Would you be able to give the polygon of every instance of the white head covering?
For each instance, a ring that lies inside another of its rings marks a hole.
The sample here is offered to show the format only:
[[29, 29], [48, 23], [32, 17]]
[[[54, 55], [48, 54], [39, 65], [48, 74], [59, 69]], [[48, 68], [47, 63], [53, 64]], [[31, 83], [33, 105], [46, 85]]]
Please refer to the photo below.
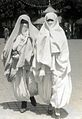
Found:
[[[31, 21], [29, 17], [29, 16], [24, 14], [24, 15], [19, 16], [19, 17], [12, 32], [4, 48], [3, 53], [4, 51], [6, 55], [5, 60], [5, 65], [4, 63], [5, 67], [6, 67], [9, 62], [12, 48], [13, 44], [13, 42], [16, 38], [19, 33], [21, 20], [26, 20], [28, 22], [29, 26], [30, 37], [33, 39], [33, 43], [34, 45], [34, 41], [36, 37], [36, 35], [38, 32], [38, 31], [34, 25], [32, 25]], [[4, 61], [4, 58], [3, 59]]]
[[[51, 12], [49, 13], [47, 13], [45, 17], [45, 21], [40, 31], [37, 40], [38, 38], [37, 43], [37, 61], [46, 65], [50, 67], [51, 67], [51, 55], [54, 53], [58, 53], [62, 52], [62, 47], [63, 43], [66, 43], [67, 48], [66, 48], [69, 54], [67, 43], [67, 39], [63, 30], [59, 25], [58, 18], [56, 14]], [[51, 27], [49, 26], [47, 21], [48, 19], [52, 19], [53, 21], [53, 23]], [[56, 23], [55, 25], [55, 21], [56, 19]]]
[[[59, 27], [59, 25], [58, 18], [56, 14], [52, 12], [48, 13], [47, 13], [45, 17], [45, 23], [49, 29], [51, 28], [58, 29]], [[48, 25], [47, 20], [53, 20], [52, 25], [50, 26]]]

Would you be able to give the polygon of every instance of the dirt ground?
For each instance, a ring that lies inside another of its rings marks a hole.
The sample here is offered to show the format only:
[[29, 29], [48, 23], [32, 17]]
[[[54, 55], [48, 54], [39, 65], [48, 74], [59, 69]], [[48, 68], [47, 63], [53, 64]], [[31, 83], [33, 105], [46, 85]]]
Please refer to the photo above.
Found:
[[[68, 41], [70, 54], [70, 59], [72, 70], [71, 72], [72, 82], [73, 87], [72, 94], [70, 102], [68, 106], [65, 106], [64, 110], [65, 108], [69, 114], [68, 119], [82, 119], [82, 40], [70, 40]], [[13, 92], [12, 85], [8, 82], [7, 81], [4, 75], [4, 69], [3, 65], [1, 61], [1, 58], [0, 61], [0, 104], [7, 102], [17, 101], [16, 100], [13, 94]], [[32, 112], [31, 109], [28, 113], [28, 117], [27, 119], [39, 119], [43, 118], [44, 119], [51, 119], [51, 118], [49, 115], [48, 117], [44, 114], [43, 113], [41, 117], [41, 114], [36, 116], [35, 112]], [[26, 117], [26, 113], [25, 113], [23, 118], [23, 114], [21, 117], [21, 115], [16, 117], [16, 115], [19, 115], [19, 113], [13, 112], [14, 116], [11, 119], [22, 119], [26, 119], [25, 117]], [[1, 115], [0, 118], [1, 119], [10, 119], [7, 115], [5, 111], [6, 117], [7, 118], [4, 118], [4, 113], [2, 107], [0, 107], [0, 114], [2, 114], [3, 113], [2, 117]], [[0, 39], [0, 56], [1, 54], [1, 53], [5, 44], [4, 43], [4, 39]], [[42, 100], [37, 96], [36, 98], [38, 103], [39, 103], [43, 104]], [[10, 112], [10, 115], [12, 115], [12, 109]], [[41, 107], [40, 109], [42, 109]]]
[[73, 90], [72, 91], [72, 95], [70, 103], [73, 107], [74, 105], [74, 108], [78, 109], [77, 110], [82, 112], [82, 40], [70, 40], [69, 43], [70, 56], [70, 60], [72, 69], [71, 73], [72, 79]]

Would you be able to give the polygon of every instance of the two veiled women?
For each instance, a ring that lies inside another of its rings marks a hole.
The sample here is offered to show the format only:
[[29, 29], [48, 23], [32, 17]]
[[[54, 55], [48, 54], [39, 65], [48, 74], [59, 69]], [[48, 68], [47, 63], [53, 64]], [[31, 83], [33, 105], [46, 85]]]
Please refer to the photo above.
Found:
[[38, 84], [38, 92], [40, 96], [45, 102], [49, 104], [50, 108], [53, 107], [53, 114], [58, 118], [60, 118], [60, 108], [61, 108], [66, 104], [68, 103], [70, 98], [72, 87], [71, 83], [71, 79], [70, 74], [71, 70], [69, 58], [69, 51], [68, 46], [67, 39], [65, 35], [64, 31], [60, 26], [58, 22], [58, 19], [56, 14], [51, 12], [49, 13], [47, 13], [45, 17], [45, 21], [38, 35], [37, 40], [37, 71], [36, 75]]
[[4, 48], [3, 53], [3, 60], [5, 68], [5, 74], [9, 82], [10, 81], [11, 81], [14, 89], [14, 93], [17, 99], [21, 101], [22, 101], [21, 110], [19, 111], [24, 112], [26, 110], [27, 104], [26, 100], [30, 99], [32, 104], [35, 106], [36, 106], [36, 102], [34, 96], [36, 92], [36, 86], [34, 78], [32, 71], [32, 64], [34, 56], [34, 47], [36, 36], [38, 32], [38, 30], [33, 26], [29, 17], [30, 16], [25, 15], [21, 15], [17, 20], [17, 21], [13, 30]]

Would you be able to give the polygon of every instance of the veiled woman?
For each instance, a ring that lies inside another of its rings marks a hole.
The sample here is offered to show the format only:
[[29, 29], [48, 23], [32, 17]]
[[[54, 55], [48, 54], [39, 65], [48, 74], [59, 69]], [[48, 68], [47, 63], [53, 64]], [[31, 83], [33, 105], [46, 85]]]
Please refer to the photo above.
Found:
[[70, 74], [71, 70], [69, 58], [69, 51], [68, 46], [67, 39], [63, 30], [59, 25], [58, 20], [58, 18], [56, 14], [51, 12], [49, 13], [47, 13], [45, 17], [45, 21], [37, 37], [37, 72], [36, 77], [37, 75], [38, 88], [38, 92], [40, 96], [45, 102], [49, 104], [49, 110], [47, 111], [50, 111], [52, 106], [53, 112], [54, 113], [52, 113], [55, 117], [59, 119], [60, 117], [60, 108], [61, 108], [66, 104], [68, 103], [70, 98], [72, 87], [71, 83], [71, 79]]
[[32, 105], [36, 106], [36, 101], [34, 97], [34, 95], [36, 92], [36, 85], [34, 79], [34, 77], [32, 71], [32, 63], [34, 55], [34, 49], [35, 39], [38, 32], [38, 30], [33, 26], [29, 17], [30, 16], [28, 16], [24, 14], [19, 17], [11, 34], [4, 48], [3, 53], [3, 60], [5, 68], [5, 74], [8, 80], [9, 81], [13, 84], [14, 92], [15, 95], [18, 100], [22, 101], [22, 103], [20, 111], [22, 112], [26, 111], [27, 106], [27, 102], [26, 102], [29, 98], [31, 101]]

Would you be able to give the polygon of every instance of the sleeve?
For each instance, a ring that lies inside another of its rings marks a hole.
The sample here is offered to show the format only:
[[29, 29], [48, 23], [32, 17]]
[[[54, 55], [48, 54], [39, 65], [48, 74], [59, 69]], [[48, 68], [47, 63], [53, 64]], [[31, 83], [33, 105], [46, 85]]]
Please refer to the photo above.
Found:
[[61, 50], [60, 54], [56, 54], [56, 67], [58, 75], [57, 73], [57, 75], [60, 76], [64, 75], [67, 71], [69, 66], [69, 62], [70, 64], [69, 59], [69, 51], [67, 42], [65, 41], [62, 46], [62, 50]]

